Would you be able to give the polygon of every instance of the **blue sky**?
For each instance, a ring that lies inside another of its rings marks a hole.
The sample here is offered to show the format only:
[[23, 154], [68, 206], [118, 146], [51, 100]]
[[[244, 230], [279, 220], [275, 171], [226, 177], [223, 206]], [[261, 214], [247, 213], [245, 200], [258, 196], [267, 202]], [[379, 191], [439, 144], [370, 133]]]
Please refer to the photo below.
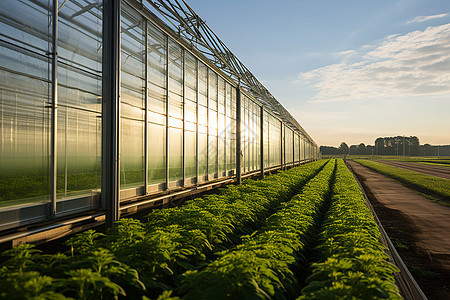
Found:
[[340, 142], [373, 144], [376, 137], [398, 135], [417, 135], [422, 143], [450, 144], [450, 0], [402, 0], [398, 1], [378, 0], [341, 1], [235, 0], [224, 1], [188, 0], [189, 5], [196, 11], [231, 50], [293, 115], [315, 140], [320, 145], [331, 145], [338, 146]]

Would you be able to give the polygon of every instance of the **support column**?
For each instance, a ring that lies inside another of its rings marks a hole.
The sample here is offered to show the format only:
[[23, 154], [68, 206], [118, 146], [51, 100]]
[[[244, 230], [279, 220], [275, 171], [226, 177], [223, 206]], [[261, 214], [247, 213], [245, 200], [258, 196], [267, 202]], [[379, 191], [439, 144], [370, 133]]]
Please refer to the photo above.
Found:
[[51, 199], [50, 216], [53, 217], [56, 215], [57, 182], [57, 106], [58, 102], [57, 87], [58, 86], [57, 79], [57, 73], [58, 55], [57, 51], [58, 31], [58, 0], [53, 0], [52, 7], [52, 49], [50, 53], [52, 62], [52, 91], [51, 114], [51, 150], [50, 148], [51, 155], [50, 170], [51, 182], [51, 193], [50, 191]]
[[237, 88], [236, 101], [236, 176], [237, 182], [239, 185], [242, 181], [241, 172], [241, 154], [242, 156], [241, 147], [241, 93], [239, 85]]
[[148, 193], [148, 184], [149, 180], [148, 175], [148, 147], [149, 143], [148, 138], [149, 134], [148, 117], [148, 78], [149, 80], [148, 73], [148, 34], [148, 26], [147, 19], [145, 19], [145, 48], [144, 46], [145, 52], [144, 56], [145, 66], [145, 85], [144, 83], [145, 88], [144, 101], [145, 101], [144, 106], [145, 111], [144, 116], [144, 122], [145, 120], [144, 129], [144, 185], [144, 194], [147, 195]]
[[264, 178], [264, 108], [262, 105], [260, 108], [260, 165], [261, 171], [260, 175], [261, 179]]
[[103, 39], [102, 69], [103, 73], [102, 90], [102, 192], [101, 196], [102, 206], [106, 211], [106, 223], [107, 227], [112, 227], [119, 218], [119, 148], [120, 100], [119, 96], [120, 88], [120, 24], [121, 0], [103, 0], [103, 31], [102, 35]]

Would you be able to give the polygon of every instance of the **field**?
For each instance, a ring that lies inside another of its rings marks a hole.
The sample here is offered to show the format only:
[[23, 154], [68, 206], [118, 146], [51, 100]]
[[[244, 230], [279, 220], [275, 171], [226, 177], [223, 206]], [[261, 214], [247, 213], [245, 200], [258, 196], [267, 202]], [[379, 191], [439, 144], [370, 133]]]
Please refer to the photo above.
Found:
[[347, 162], [360, 181], [383, 226], [400, 255], [428, 299], [450, 299], [450, 291], [450, 237], [447, 232], [450, 227], [450, 208], [440, 195], [439, 191], [450, 188], [450, 180], [444, 179], [418, 172], [413, 172], [404, 169], [404, 164], [418, 166], [423, 173], [430, 168], [421, 169], [423, 165], [416, 163], [401, 163], [398, 167], [391, 165], [386, 165], [386, 161], [375, 162], [366, 160], [362, 161], [355, 160], [362, 164], [351, 161]]
[[392, 178], [421, 193], [436, 200], [439, 203], [445, 205], [450, 205], [450, 180], [412, 171], [406, 170], [376, 162], [367, 160], [357, 160], [354, 161], [375, 171]]
[[179, 296], [186, 299], [255, 298], [337, 298], [347, 296], [362, 299], [401, 298], [394, 283], [395, 267], [389, 263], [379, 239], [380, 235], [358, 185], [342, 160], [322, 160], [272, 175], [258, 181], [247, 180], [240, 186], [228, 186], [219, 193], [192, 200], [182, 207], [153, 211], [144, 220], [122, 219], [106, 235], [92, 231], [78, 234], [67, 241], [68, 251], [51, 255], [39, 252], [30, 245], [19, 246], [2, 254], [6, 259], [0, 270], [1, 298], [62, 298], [96, 299], [126, 296], [134, 299], [143, 297], [166, 299]]

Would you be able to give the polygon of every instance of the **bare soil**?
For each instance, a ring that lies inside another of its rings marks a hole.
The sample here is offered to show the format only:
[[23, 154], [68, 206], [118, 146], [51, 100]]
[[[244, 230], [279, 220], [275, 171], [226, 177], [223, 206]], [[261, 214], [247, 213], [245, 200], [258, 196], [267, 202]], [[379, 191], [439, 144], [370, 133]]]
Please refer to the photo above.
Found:
[[418, 172], [446, 179], [450, 179], [450, 168], [446, 167], [439, 166], [435, 166], [423, 164], [412, 162], [390, 161], [384, 160], [380, 160], [376, 162], [379, 162], [388, 165], [389, 165], [412, 171]]
[[365, 189], [366, 193], [385, 229], [405, 263], [422, 289], [429, 299], [450, 300], [450, 208], [438, 204], [424, 197], [405, 187], [396, 181], [351, 161], [350, 165]]

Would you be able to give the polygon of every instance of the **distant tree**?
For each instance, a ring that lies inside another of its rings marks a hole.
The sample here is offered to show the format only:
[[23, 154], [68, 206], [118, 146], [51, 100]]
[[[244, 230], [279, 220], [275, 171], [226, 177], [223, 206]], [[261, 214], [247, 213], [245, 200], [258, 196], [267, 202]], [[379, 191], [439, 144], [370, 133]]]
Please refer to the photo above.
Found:
[[366, 153], [366, 147], [364, 143], [360, 143], [358, 146], [357, 153], [360, 155], [365, 155]]
[[348, 145], [344, 142], [343, 141], [340, 145], [339, 149], [341, 150], [341, 154], [345, 155], [349, 154], [349, 149]]
[[320, 151], [322, 154], [323, 155], [339, 155], [341, 154], [340, 149], [335, 147], [329, 146], [320, 146]]
[[357, 145], [351, 145], [349, 149], [349, 154], [352, 155], [357, 155], [358, 153], [358, 149]]
[[375, 139], [375, 155], [383, 155], [384, 153], [384, 138], [380, 138], [382, 137]]

